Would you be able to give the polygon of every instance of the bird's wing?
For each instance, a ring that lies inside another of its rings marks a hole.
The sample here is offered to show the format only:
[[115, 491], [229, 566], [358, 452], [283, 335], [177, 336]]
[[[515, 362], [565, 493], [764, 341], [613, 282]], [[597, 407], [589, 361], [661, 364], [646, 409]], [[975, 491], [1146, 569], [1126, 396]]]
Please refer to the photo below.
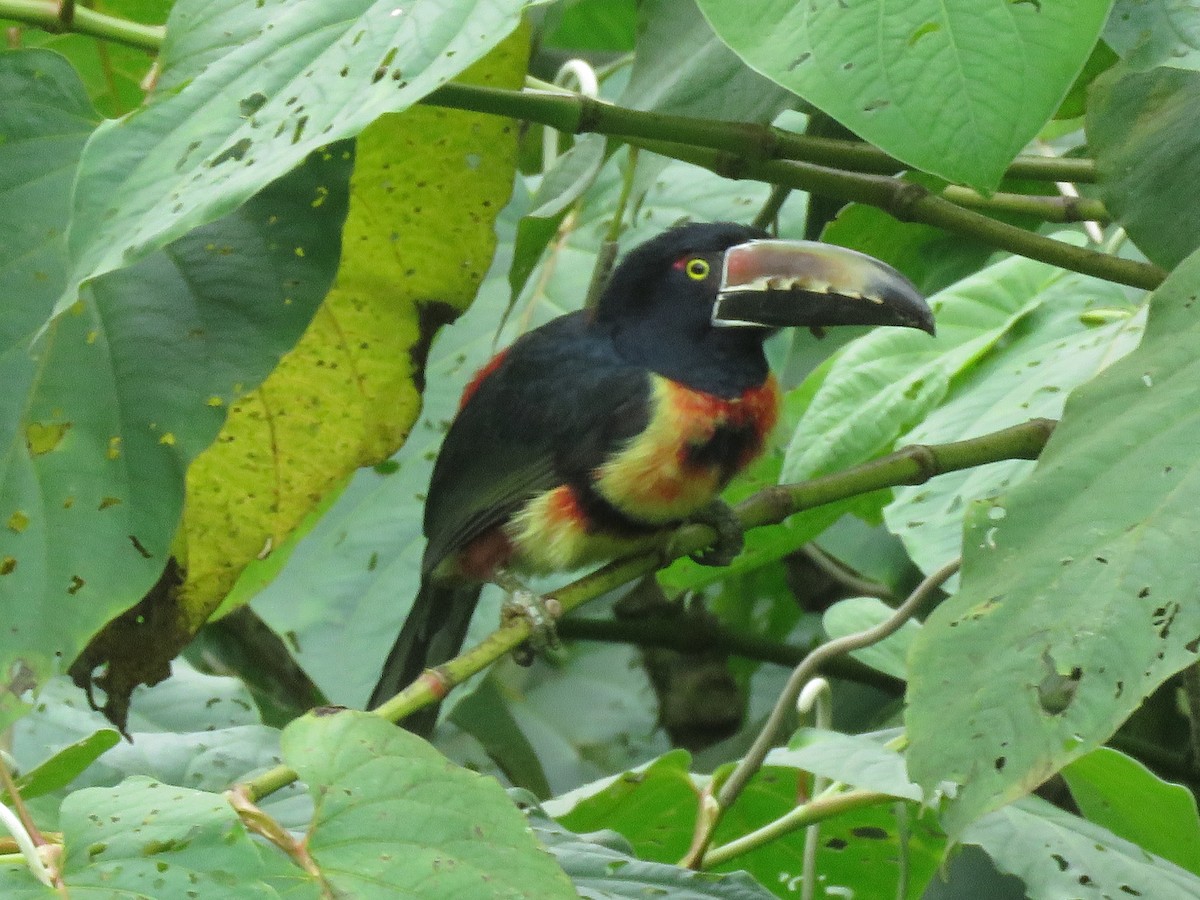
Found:
[[559, 318], [520, 338], [471, 390], [467, 400], [449, 429], [433, 471], [425, 512], [426, 550], [422, 569], [428, 574], [457, 549], [509, 516], [527, 499], [596, 468], [613, 448], [645, 427], [650, 384], [646, 370], [625, 363], [606, 340], [589, 332], [582, 313]]

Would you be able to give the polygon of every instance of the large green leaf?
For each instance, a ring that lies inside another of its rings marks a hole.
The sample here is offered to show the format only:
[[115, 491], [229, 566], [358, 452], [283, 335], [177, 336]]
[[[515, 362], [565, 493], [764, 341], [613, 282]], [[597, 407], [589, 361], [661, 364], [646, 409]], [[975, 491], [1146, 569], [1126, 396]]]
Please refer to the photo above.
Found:
[[1089, 822], [1065, 812], [1034, 796], [983, 817], [963, 834], [963, 841], [983, 847], [1000, 870], [1020, 877], [1026, 884], [1027, 896], [1035, 898], [1144, 898], [1156, 900], [1191, 900], [1200, 895], [1200, 878]]
[[1190, 0], [1116, 0], [1104, 34], [1104, 40], [1125, 59], [1128, 64], [1138, 70], [1146, 70], [1159, 65], [1192, 69], [1200, 68], [1200, 21]]
[[283, 733], [284, 760], [294, 767], [312, 794], [317, 808], [305, 844], [325, 883], [333, 890], [355, 896], [419, 896], [425, 898], [537, 898], [541, 900], [576, 897], [568, 878], [533, 838], [523, 817], [496, 782], [452, 765], [424, 741], [378, 717], [346, 711], [335, 715], [308, 715], [292, 723]]
[[1108, 747], [1100, 747], [1065, 767], [1062, 773], [1081, 812], [1086, 819], [1200, 876], [1200, 817], [1195, 796], [1189, 788], [1162, 780], [1136, 760]]
[[751, 69], [716, 36], [697, 8], [695, 0], [649, 0], [638, 5], [639, 28], [637, 49], [629, 82], [618, 103], [639, 109], [735, 121], [766, 122], [794, 103], [795, 98], [787, 91]]
[[640, 859], [634, 856], [619, 834], [607, 829], [594, 834], [577, 835], [564, 829], [538, 809], [527, 812], [534, 832], [545, 844], [571, 878], [580, 896], [586, 900], [641, 900], [648, 897], [670, 897], [679, 900], [769, 900], [773, 895], [742, 871], [719, 875]]
[[937, 321], [937, 338], [907, 329], [880, 328], [848, 345], [828, 366], [811, 377], [820, 384], [794, 431], [784, 462], [781, 481], [794, 482], [857, 464], [891, 449], [900, 434], [912, 427], [945, 397], [951, 382], [990, 350], [1022, 318], [1041, 303], [1041, 295], [1063, 277], [1061, 269], [1013, 256], [957, 283], [929, 300]]
[[[974, 437], [1015, 425], [1034, 417], [1058, 418], [1069, 392], [1133, 349], [1141, 338], [1145, 315], [1133, 315], [1120, 287], [1099, 280], [1073, 275], [1066, 276], [1009, 338], [955, 384], [947, 400], [898, 442], [904, 444], [935, 444]], [[926, 574], [934, 571], [962, 554], [962, 519], [970, 501], [992, 497], [1024, 478], [1033, 468], [1032, 461], [1010, 460], [939, 476], [924, 485], [896, 488], [894, 501], [883, 510], [888, 527], [902, 539], [913, 560]]]
[[[278, 871], [280, 857], [272, 860], [273, 851], [262, 849], [252, 840], [223, 796], [167, 785], [138, 775], [113, 788], [90, 788], [72, 793], [63, 803], [61, 817], [65, 855], [63, 862], [64, 881], [72, 896], [122, 896], [136, 898], [177, 898], [227, 895], [235, 884], [238, 898], [270, 898], [279, 896], [264, 880]], [[299, 897], [317, 897], [316, 890], [300, 892]]]
[[1200, 607], [1195, 602], [1200, 562], [1188, 549], [1200, 524], [1200, 471], [1195, 450], [1200, 441], [1200, 375], [1194, 347], [1200, 338], [1195, 302], [1200, 283], [1200, 255], [1193, 255], [1153, 294], [1146, 334], [1139, 348], [1070, 396], [1060, 425], [1030, 478], [1007, 494], [970, 508], [964, 544], [962, 590], [930, 615], [911, 652], [907, 721], [911, 738], [910, 772], [927, 789], [943, 778], [963, 784], [944, 820], [955, 835], [979, 815], [1031, 790], [1064, 765], [1099, 745], [1168, 676], [1195, 661], [1200, 650]]
[[1159, 67], [1146, 72], [1136, 72], [1119, 65], [1100, 76], [1091, 89], [1087, 118], [1088, 141], [1096, 159], [1100, 191], [1107, 208], [1148, 258], [1169, 270], [1200, 245], [1200, 187], [1197, 182], [1195, 161], [1200, 153], [1200, 136], [1195, 127], [1195, 111], [1200, 101], [1200, 71]]
[[[216, 436], [231, 401], [261, 380], [307, 325], [336, 270], [350, 167], [347, 150], [317, 156], [228, 216], [192, 232], [129, 268], [94, 281], [67, 314], [47, 320], [66, 273], [64, 234], [73, 167], [90, 123], [82, 88], [64, 59], [44, 50], [0, 55], [0, 82], [9, 84], [1, 113], [2, 226], [15, 237], [0, 248], [0, 292], [19, 299], [0, 327], [0, 365], [7, 389], [0, 410], [3, 457], [0, 473], [0, 585], [0, 609], [8, 626], [0, 637], [0, 670], [14, 674], [16, 662], [39, 679], [73, 659], [98, 627], [142, 597], [163, 571], [182, 507], [184, 469]], [[0, 693], [0, 722], [13, 707], [13, 694]]]
[[1086, 61], [1106, 18], [1108, 3], [1095, 0], [1060, 0], [1054, 3], [1013, 3], [1006, 0], [937, 0], [813, 3], [808, 0], [752, 0], [740, 3], [700, 0], [699, 5], [717, 33], [752, 67], [816, 105], [851, 130], [916, 168], [984, 189], [995, 188], [1012, 157], [1028, 143], [1057, 108]]
[[[69, 272], [59, 311], [74, 303], [81, 282], [127, 265], [196, 227], [233, 210], [270, 182], [294, 168], [313, 151], [337, 139], [355, 135], [382, 113], [406, 108], [477, 60], [517, 26], [524, 3], [520, 0], [459, 0], [438, 4], [401, 0], [342, 0], [313, 4], [266, 0], [255, 5], [252, 28], [246, 28], [246, 5], [238, 0], [183, 0], [174, 7], [167, 29], [187, 30], [190, 47], [179, 54], [194, 75], [127, 117], [101, 126], [89, 142], [78, 170], [69, 243]], [[200, 66], [196, 44], [206, 50]]]

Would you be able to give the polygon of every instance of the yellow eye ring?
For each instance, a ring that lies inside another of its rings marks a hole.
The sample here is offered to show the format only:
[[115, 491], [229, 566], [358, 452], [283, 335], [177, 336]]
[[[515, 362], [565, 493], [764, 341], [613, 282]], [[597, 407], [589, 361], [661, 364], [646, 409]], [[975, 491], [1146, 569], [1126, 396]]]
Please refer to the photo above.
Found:
[[693, 258], [686, 263], [685, 270], [688, 277], [694, 280], [704, 280], [709, 274], [710, 270], [710, 266], [708, 262], [701, 258]]

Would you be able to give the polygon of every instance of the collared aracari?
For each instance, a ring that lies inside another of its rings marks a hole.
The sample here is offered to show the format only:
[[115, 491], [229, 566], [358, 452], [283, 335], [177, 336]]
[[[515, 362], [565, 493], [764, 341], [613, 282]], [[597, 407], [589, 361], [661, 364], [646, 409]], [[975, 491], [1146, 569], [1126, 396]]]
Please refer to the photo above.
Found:
[[[484, 581], [510, 582], [509, 571], [539, 574], [576, 569], [657, 545], [678, 525], [697, 518], [726, 525], [711, 515], [719, 493], [762, 449], [778, 415], [779, 388], [767, 365], [762, 342], [777, 328], [860, 324], [903, 326], [934, 332], [933, 315], [915, 288], [898, 272], [873, 258], [834, 245], [768, 239], [766, 233], [737, 223], [681, 225], [631, 250], [613, 273], [593, 310], [564, 315], [522, 336], [488, 363], [468, 385], [434, 466], [424, 516], [425, 547], [419, 592], [369, 702], [375, 707], [432, 667], [458, 653]], [[428, 734], [433, 714], [411, 718], [405, 726]], [[703, 561], [728, 562], [719, 551]]]

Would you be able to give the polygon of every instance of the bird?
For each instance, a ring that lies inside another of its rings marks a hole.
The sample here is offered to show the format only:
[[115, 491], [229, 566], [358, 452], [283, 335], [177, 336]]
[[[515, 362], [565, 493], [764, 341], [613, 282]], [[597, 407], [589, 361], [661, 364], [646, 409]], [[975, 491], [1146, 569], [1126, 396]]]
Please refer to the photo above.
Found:
[[[702, 564], [725, 565], [740, 548], [740, 525], [718, 496], [731, 479], [761, 453], [777, 419], [781, 392], [764, 356], [764, 339], [782, 327], [824, 328], [839, 325], [891, 325], [935, 332], [933, 314], [918, 291], [902, 274], [879, 260], [839, 246], [771, 238], [760, 229], [732, 222], [679, 224], [632, 249], [619, 261], [593, 307], [564, 315], [526, 333], [500, 352], [469, 381], [436, 458], [424, 508], [424, 551], [418, 595], [385, 662], [367, 708], [375, 708], [420, 676], [458, 653], [485, 582], [515, 590], [519, 576], [573, 571], [659, 545], [682, 523], [700, 521], [715, 526], [718, 543], [696, 557]], [[435, 706], [408, 717], [403, 726], [428, 737], [437, 719]]]

